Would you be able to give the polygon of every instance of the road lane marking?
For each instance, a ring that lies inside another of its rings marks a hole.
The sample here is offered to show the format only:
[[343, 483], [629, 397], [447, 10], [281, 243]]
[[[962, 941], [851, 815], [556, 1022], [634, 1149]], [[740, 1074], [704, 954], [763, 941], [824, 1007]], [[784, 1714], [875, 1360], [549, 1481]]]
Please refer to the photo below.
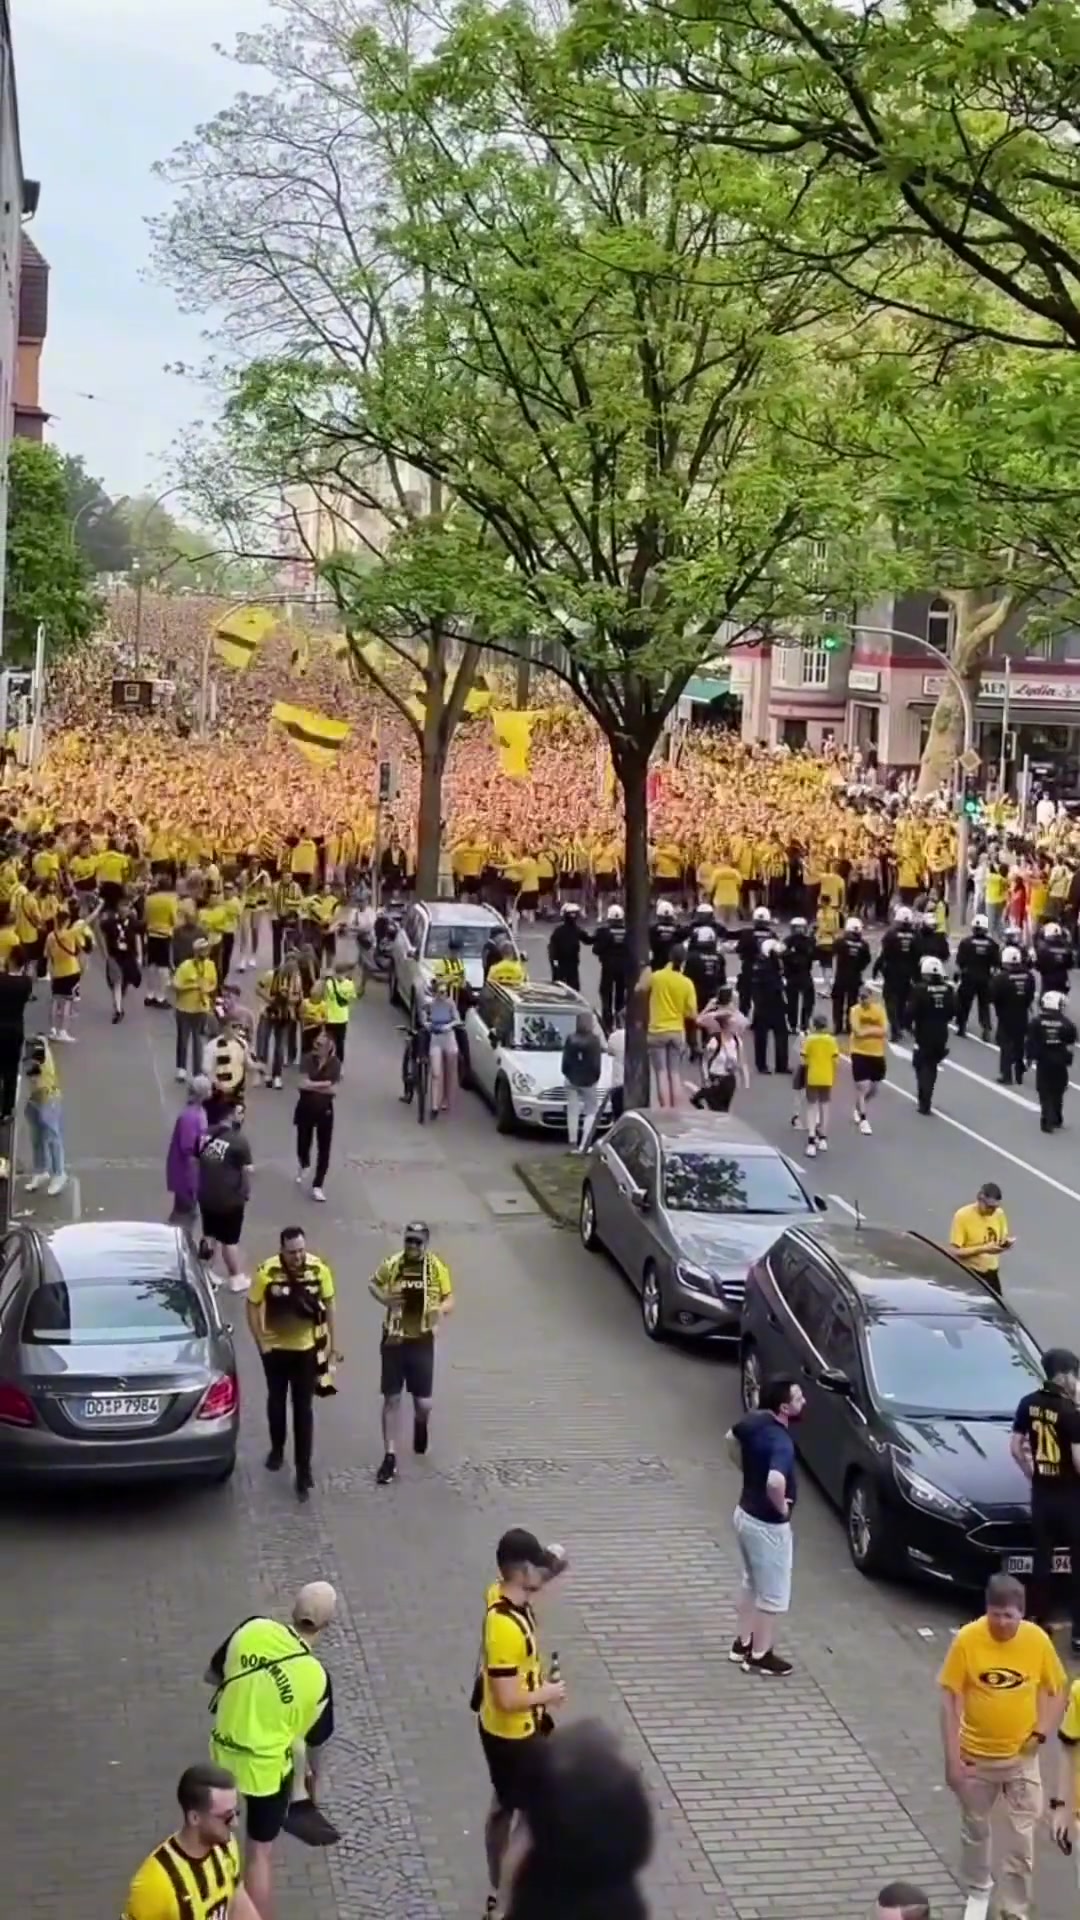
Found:
[[[984, 1040], [982, 1037], [968, 1032], [963, 1038], [995, 1052], [999, 1052], [998, 1043]], [[1080, 1083], [1069, 1079], [1068, 1085], [1080, 1093]]]
[[[1002, 1086], [996, 1082], [988, 1080], [977, 1072], [948, 1058], [940, 1063], [943, 1068], [950, 1069], [975, 1082], [982, 1087], [1035, 1113], [1041, 1112], [1038, 1104], [1014, 1089]], [[895, 1042], [889, 1042], [890, 1052], [910, 1062], [913, 1056], [911, 1050]]]
[[[1020, 1157], [998, 1143], [991, 1140], [936, 1107], [933, 1116], [947, 1124], [1076, 1203], [1080, 1206], [1080, 1193]], [[913, 1104], [917, 1104], [917, 1096], [887, 1078], [882, 1084], [887, 1089]]]

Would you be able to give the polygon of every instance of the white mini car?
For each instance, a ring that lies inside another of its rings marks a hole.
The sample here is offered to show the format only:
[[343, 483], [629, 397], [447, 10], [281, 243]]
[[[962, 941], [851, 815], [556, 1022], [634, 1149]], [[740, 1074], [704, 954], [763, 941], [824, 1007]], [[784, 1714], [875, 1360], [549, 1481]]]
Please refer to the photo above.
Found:
[[[465, 1015], [464, 1032], [459, 1035], [459, 1077], [463, 1086], [474, 1086], [493, 1106], [498, 1132], [511, 1133], [519, 1127], [566, 1132], [566, 1093], [561, 1067], [563, 1045], [574, 1030], [578, 1013], [591, 1008], [583, 995], [562, 984], [534, 983], [510, 987], [488, 983]], [[605, 1098], [611, 1086], [612, 1062], [606, 1052], [602, 1058], [600, 1087]]]
[[517, 956], [518, 948], [503, 917], [490, 906], [466, 902], [441, 900], [413, 903], [406, 912], [394, 938], [391, 950], [388, 983], [390, 1001], [402, 1005], [412, 1016], [429, 994], [433, 972], [432, 962], [448, 957], [451, 937], [455, 934], [460, 942], [459, 956], [464, 963], [467, 985], [478, 993], [483, 984], [483, 956], [485, 945], [496, 936], [505, 936]]

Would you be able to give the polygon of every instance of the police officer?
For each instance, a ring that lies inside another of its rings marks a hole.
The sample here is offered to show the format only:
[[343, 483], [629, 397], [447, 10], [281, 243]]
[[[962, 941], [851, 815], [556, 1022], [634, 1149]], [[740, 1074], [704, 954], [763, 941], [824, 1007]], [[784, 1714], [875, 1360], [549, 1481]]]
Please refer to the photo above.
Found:
[[1054, 991], [1064, 995], [1068, 993], [1073, 954], [1068, 936], [1057, 922], [1048, 922], [1036, 937], [1034, 945], [1035, 965], [1040, 978], [1041, 992]]
[[956, 1031], [961, 1037], [965, 1037], [967, 1022], [974, 1002], [977, 1008], [983, 1041], [991, 1039], [991, 1005], [990, 982], [999, 965], [1000, 948], [989, 932], [989, 919], [981, 913], [973, 917], [970, 932], [959, 941], [956, 953], [957, 982], [956, 1003]]
[[775, 1069], [780, 1075], [788, 1072], [788, 1029], [786, 1013], [785, 984], [781, 961], [782, 949], [779, 940], [771, 938], [762, 941], [754, 961], [751, 983], [751, 1021], [754, 1039], [755, 1064], [759, 1073], [768, 1074], [768, 1037], [773, 1035]]
[[927, 911], [922, 914], [916, 933], [916, 960], [918, 966], [923, 958], [930, 956], [940, 959], [944, 965], [948, 963], [950, 956], [950, 948], [947, 934], [938, 927], [935, 914], [931, 911]]
[[726, 964], [718, 943], [716, 929], [709, 925], [699, 925], [690, 936], [683, 972], [694, 985], [699, 1011], [703, 1010], [726, 983]]
[[650, 963], [653, 970], [658, 970], [667, 964], [673, 946], [680, 943], [680, 929], [674, 907], [669, 899], [661, 899], [657, 904], [654, 918], [649, 931]]
[[1064, 994], [1057, 990], [1051, 989], [1042, 993], [1039, 1009], [1029, 1023], [1026, 1041], [1026, 1058], [1035, 1066], [1036, 1090], [1039, 1101], [1041, 1131], [1050, 1133], [1063, 1127], [1063, 1102], [1077, 1037], [1077, 1028], [1064, 1011]]
[[580, 959], [582, 947], [592, 944], [592, 937], [580, 926], [580, 908], [575, 902], [567, 902], [562, 907], [560, 919], [552, 931], [548, 944], [548, 953], [553, 981], [562, 983], [580, 993]]
[[783, 943], [782, 966], [785, 980], [787, 1020], [790, 1033], [804, 1032], [808, 1029], [815, 1002], [813, 971], [815, 943], [804, 917], [795, 915], [792, 919], [790, 930]]
[[864, 975], [871, 962], [871, 952], [862, 932], [862, 921], [856, 917], [851, 917], [846, 921], [844, 933], [837, 942], [834, 952], [834, 975], [832, 996], [833, 1030], [838, 1037], [847, 1035], [850, 1011], [857, 998]]
[[899, 1040], [906, 1029], [909, 1003], [917, 972], [918, 958], [916, 930], [911, 909], [901, 904], [896, 910], [893, 923], [884, 934], [873, 971], [882, 981], [884, 1002], [892, 1040]]
[[999, 1085], [1023, 1084], [1025, 1065], [1025, 1039], [1035, 991], [1035, 977], [1018, 946], [1008, 946], [1002, 951], [1000, 967], [992, 978], [990, 992], [996, 1016], [999, 1051]]
[[764, 941], [775, 937], [767, 907], [760, 906], [754, 909], [750, 926], [739, 931], [736, 941], [736, 951], [739, 961], [739, 972], [737, 982], [739, 1010], [745, 1016], [750, 1015], [752, 999], [752, 981], [759, 952]]
[[623, 907], [613, 902], [607, 909], [604, 922], [594, 935], [593, 948], [600, 970], [600, 997], [601, 1019], [606, 1032], [610, 1032], [622, 1015], [625, 1007], [630, 966], [630, 954]]
[[919, 1114], [928, 1115], [932, 1112], [932, 1100], [939, 1068], [948, 1051], [948, 1034], [955, 1007], [954, 989], [944, 978], [944, 963], [937, 954], [927, 954], [920, 960], [920, 978], [911, 996], [911, 1022], [914, 1039], [913, 1062]]
[[1009, 1447], [1015, 1460], [1030, 1480], [1034, 1562], [1031, 1585], [1032, 1617], [1046, 1627], [1053, 1617], [1053, 1563], [1056, 1550], [1068, 1549], [1072, 1567], [1068, 1582], [1074, 1653], [1080, 1652], [1080, 1410], [1077, 1405], [1080, 1361], [1075, 1353], [1065, 1348], [1051, 1348], [1041, 1356], [1044, 1384], [1019, 1400]]

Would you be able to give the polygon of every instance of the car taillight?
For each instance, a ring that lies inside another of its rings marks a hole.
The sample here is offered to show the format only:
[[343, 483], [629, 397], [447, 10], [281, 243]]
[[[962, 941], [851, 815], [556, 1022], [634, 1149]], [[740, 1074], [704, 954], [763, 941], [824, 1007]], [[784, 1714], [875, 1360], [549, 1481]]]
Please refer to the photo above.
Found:
[[0, 1383], [0, 1424], [25, 1428], [29, 1428], [36, 1424], [36, 1417], [33, 1405], [28, 1396], [18, 1387], [9, 1383]]
[[224, 1375], [218, 1377], [209, 1387], [197, 1414], [199, 1419], [219, 1419], [234, 1413], [239, 1405], [239, 1392], [237, 1378], [233, 1375]]

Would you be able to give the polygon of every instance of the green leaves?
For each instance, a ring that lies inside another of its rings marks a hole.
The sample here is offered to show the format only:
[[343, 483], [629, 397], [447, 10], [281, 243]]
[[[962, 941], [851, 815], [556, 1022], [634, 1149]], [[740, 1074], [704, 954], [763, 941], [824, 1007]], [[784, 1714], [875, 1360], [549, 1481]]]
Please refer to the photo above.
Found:
[[90, 587], [88, 566], [76, 542], [67, 505], [67, 484], [64, 463], [53, 447], [16, 438], [10, 448], [5, 602], [4, 607], [4, 655], [22, 665], [33, 662], [38, 623], [45, 625], [50, 656], [89, 637], [101, 613], [101, 603]]

